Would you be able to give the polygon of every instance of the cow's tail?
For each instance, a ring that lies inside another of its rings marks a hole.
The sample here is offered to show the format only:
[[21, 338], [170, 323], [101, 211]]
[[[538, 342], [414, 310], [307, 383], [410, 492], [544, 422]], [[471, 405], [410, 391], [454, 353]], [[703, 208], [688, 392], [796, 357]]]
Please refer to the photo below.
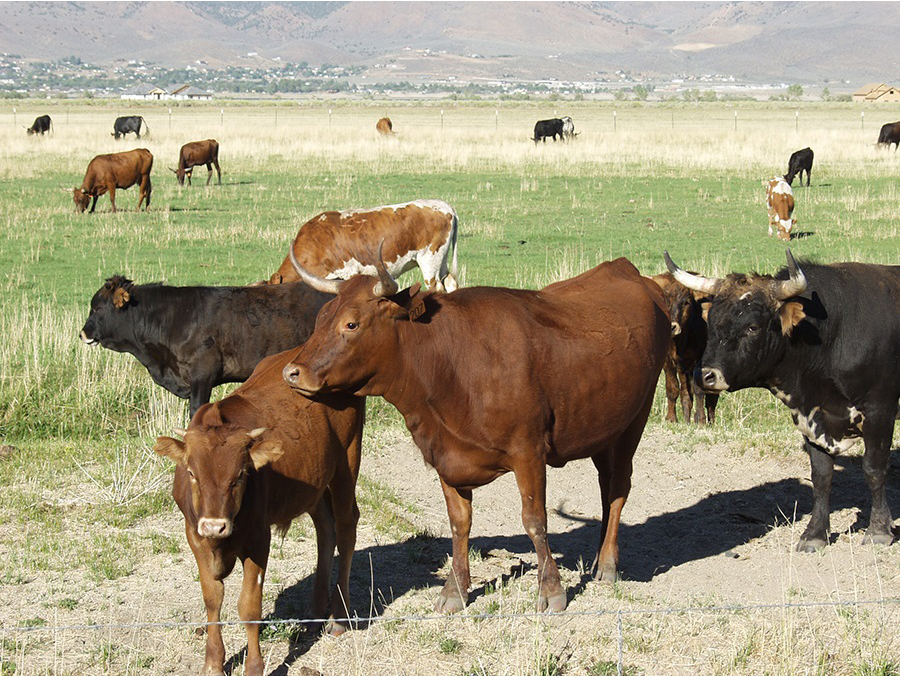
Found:
[[458, 218], [454, 209], [451, 228], [451, 246], [453, 249], [453, 255], [451, 269], [451, 276], [458, 282], [458, 245], [457, 247], [458, 239]]
[[145, 135], [149, 135], [150, 130], [148, 125], [142, 116], [141, 115], [141, 120], [143, 125], [145, 129]]

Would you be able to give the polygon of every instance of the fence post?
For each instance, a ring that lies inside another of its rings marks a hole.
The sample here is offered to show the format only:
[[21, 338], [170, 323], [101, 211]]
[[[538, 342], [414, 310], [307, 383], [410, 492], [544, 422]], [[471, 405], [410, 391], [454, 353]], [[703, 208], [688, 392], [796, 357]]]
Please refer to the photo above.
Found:
[[171, 121], [172, 109], [170, 108], [168, 108], [168, 127], [170, 131], [171, 129]]
[[617, 611], [617, 675], [622, 676], [623, 674], [623, 645], [622, 622], [622, 618], [621, 611]]
[[737, 125], [738, 113], [735, 109], [734, 114], [734, 130], [736, 133], [737, 129]]
[[223, 128], [224, 126], [224, 109], [220, 109], [220, 123]]
[[499, 120], [499, 111], [495, 109], [495, 131], [498, 130]]
[[795, 121], [795, 132], [799, 132], [799, 110], [800, 109], [796, 110]]
[[328, 110], [329, 120], [329, 127], [331, 127], [332, 123], [332, 109], [330, 109]]
[[614, 110], [613, 112], [614, 124], [614, 132], [618, 131], [617, 130], [617, 111]]
[[674, 109], [673, 109], [670, 111], [671, 115], [671, 126], [674, 131]]
[[442, 108], [440, 112], [441, 118], [441, 129], [443, 132], [444, 122], [444, 111]]
[[864, 111], [862, 111], [861, 114], [861, 130], [864, 131]]

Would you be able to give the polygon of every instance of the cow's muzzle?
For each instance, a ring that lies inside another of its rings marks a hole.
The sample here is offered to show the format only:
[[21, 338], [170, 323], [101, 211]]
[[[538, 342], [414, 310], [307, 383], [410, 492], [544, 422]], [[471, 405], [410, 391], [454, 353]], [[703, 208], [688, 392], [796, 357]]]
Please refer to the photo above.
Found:
[[706, 393], [719, 393], [728, 389], [729, 386], [721, 370], [717, 368], [711, 368], [705, 367], [700, 369], [696, 376], [698, 386]]
[[290, 388], [304, 396], [308, 397], [312, 397], [319, 393], [323, 386], [322, 382], [314, 377], [309, 370], [295, 363], [288, 363], [283, 370], [283, 378]]
[[79, 335], [81, 340], [86, 344], [91, 346], [96, 345], [99, 343], [95, 338], [92, 338], [87, 335], [84, 328]]
[[217, 539], [229, 537], [232, 533], [233, 529], [233, 524], [231, 520], [220, 518], [200, 518], [198, 522], [197, 530], [200, 537]]

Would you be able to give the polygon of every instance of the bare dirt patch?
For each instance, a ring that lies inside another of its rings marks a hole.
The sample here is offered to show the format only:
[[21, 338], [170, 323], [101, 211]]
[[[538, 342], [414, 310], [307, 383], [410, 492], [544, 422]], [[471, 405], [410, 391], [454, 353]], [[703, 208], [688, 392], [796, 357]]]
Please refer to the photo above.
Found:
[[[632, 493], [624, 511], [620, 540], [622, 581], [613, 586], [594, 583], [586, 573], [599, 539], [599, 496], [594, 467], [588, 460], [548, 471], [549, 537], [570, 596], [568, 616], [531, 616], [536, 594], [536, 561], [530, 540], [522, 533], [518, 492], [510, 475], [474, 492], [472, 591], [465, 615], [433, 616], [432, 606], [448, 570], [449, 528], [437, 478], [403, 431], [374, 434], [364, 455], [363, 476], [391, 490], [396, 500], [367, 492], [354, 566], [351, 607], [359, 617], [376, 617], [337, 639], [321, 637], [295, 626], [270, 629], [263, 644], [269, 671], [281, 674], [609, 674], [621, 666], [625, 673], [705, 674], [712, 673], [884, 673], [900, 669], [900, 646], [896, 632], [900, 615], [900, 542], [886, 548], [862, 544], [869, 497], [858, 456], [839, 458], [832, 496], [832, 544], [819, 554], [798, 554], [792, 549], [806, 522], [812, 499], [808, 463], [800, 449], [783, 457], [761, 456], [711, 443], [672, 445], [688, 430], [652, 424], [636, 455]], [[117, 579], [99, 578], [85, 567], [74, 567], [63, 576], [40, 576], [0, 584], [0, 657], [5, 673], [77, 673], [190, 674], [201, 670], [204, 638], [195, 631], [204, 617], [195, 563], [184, 542], [182, 517], [174, 510], [122, 533], [153, 545]], [[279, 619], [303, 617], [311, 586], [315, 547], [312, 526], [304, 519], [272, 547], [263, 614]], [[240, 674], [244, 631], [238, 625], [225, 630], [231, 670]], [[895, 453], [889, 476], [889, 500], [894, 516], [900, 515], [900, 461]], [[226, 580], [225, 618], [235, 620], [239, 575]], [[111, 626], [136, 622], [185, 623], [175, 628]], [[841, 607], [831, 603], [885, 601]], [[1, 543], [10, 543], [17, 535], [3, 534]], [[97, 630], [68, 627], [98, 624]]]

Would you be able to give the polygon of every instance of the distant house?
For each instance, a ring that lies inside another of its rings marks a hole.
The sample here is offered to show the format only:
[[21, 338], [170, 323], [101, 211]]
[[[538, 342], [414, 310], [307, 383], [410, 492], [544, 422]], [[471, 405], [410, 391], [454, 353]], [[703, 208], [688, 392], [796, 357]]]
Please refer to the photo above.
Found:
[[174, 85], [168, 88], [168, 99], [185, 100], [208, 100], [213, 98], [212, 94], [193, 86], [184, 84], [186, 85]]
[[876, 102], [895, 103], [900, 102], [900, 88], [881, 83], [870, 83], [853, 93], [853, 100], [861, 102]]
[[163, 89], [156, 86], [145, 85], [141, 83], [122, 94], [120, 98], [124, 99], [139, 100], [158, 100], [166, 98], [167, 92]]
[[151, 86], [140, 84], [121, 94], [120, 98], [124, 99], [139, 100], [209, 100], [213, 98], [212, 94], [190, 85], [183, 84], [171, 86], [165, 89], [155, 86]]

